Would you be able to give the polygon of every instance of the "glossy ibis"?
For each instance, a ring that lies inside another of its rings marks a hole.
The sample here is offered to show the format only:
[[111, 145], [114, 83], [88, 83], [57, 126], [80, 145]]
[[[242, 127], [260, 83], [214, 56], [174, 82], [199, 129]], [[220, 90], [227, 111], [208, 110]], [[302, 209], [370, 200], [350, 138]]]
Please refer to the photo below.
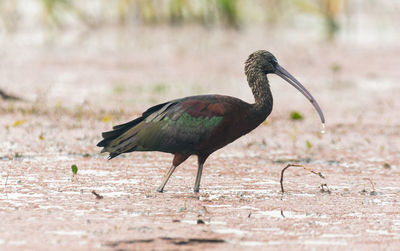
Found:
[[96, 145], [103, 148], [101, 152], [109, 152], [109, 160], [123, 153], [138, 151], [160, 151], [174, 154], [172, 165], [164, 177], [157, 191], [162, 192], [167, 182], [175, 169], [191, 155], [198, 155], [198, 169], [193, 191], [198, 192], [204, 163], [212, 153], [251, 131], [264, 121], [271, 112], [273, 105], [273, 100], [267, 74], [274, 73], [281, 77], [292, 85], [304, 95], [313, 105], [317, 111], [324, 125], [324, 116], [316, 101], [303, 85], [282, 67], [278, 63], [276, 59], [269, 51], [260, 50], [251, 54], [245, 63], [245, 73], [250, 87], [254, 95], [255, 103], [250, 104], [234, 97], [217, 95], [209, 95], [193, 96], [174, 100], [153, 106], [144, 112], [142, 116], [124, 124], [114, 126], [112, 131], [102, 133], [103, 140]]

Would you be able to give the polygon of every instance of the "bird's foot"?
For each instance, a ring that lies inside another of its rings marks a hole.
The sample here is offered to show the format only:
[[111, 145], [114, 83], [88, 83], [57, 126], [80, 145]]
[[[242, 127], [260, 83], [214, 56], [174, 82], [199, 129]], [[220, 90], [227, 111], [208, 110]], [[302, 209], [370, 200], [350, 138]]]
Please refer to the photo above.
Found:
[[164, 189], [163, 191], [163, 187], [158, 187], [156, 191], [160, 193], [163, 193]]
[[199, 193], [199, 188], [194, 188], [194, 192], [197, 193]]

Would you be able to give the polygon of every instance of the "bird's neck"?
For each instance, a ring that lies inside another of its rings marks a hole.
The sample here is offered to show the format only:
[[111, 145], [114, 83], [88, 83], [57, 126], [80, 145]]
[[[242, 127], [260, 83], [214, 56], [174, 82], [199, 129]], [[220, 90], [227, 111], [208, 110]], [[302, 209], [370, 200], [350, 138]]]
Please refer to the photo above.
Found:
[[253, 94], [255, 101], [253, 105], [253, 113], [257, 114], [263, 120], [271, 113], [273, 104], [273, 99], [270, 88], [268, 79], [265, 73], [259, 72], [261, 73], [255, 73], [247, 75], [248, 82]]

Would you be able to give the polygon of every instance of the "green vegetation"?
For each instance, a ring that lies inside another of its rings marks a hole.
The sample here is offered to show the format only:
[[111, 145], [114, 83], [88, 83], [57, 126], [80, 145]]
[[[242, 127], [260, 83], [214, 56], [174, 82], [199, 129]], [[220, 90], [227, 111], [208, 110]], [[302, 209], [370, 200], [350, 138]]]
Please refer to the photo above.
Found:
[[238, 21], [239, 23], [238, 16], [238, 12], [239, 10], [238, 5], [238, 1], [236, 0], [217, 0], [216, 3], [221, 17], [226, 24], [233, 27], [238, 27]]
[[77, 165], [73, 164], [71, 167], [72, 172], [75, 176], [77, 174], [78, 170], [78, 169]]
[[310, 141], [307, 140], [306, 143], [307, 148], [309, 151], [312, 147], [313, 146]]
[[[90, 27], [97, 27], [107, 25], [128, 25], [132, 24], [151, 25], [163, 24], [178, 25], [196, 23], [207, 27], [220, 26], [238, 29], [248, 24], [256, 23], [269, 26], [294, 25], [299, 16], [309, 16], [319, 19], [327, 38], [333, 39], [341, 26], [340, 17], [344, 15], [351, 1], [345, 0], [297, 0], [293, 1], [285, 0], [256, 0], [252, 1], [238, 0], [206, 0], [202, 1], [188, 0], [117, 0], [113, 1], [105, 0], [100, 0], [93, 3], [89, 1], [67, 0], [42, 0], [37, 2], [41, 11], [36, 19], [42, 22], [45, 26], [63, 28], [68, 25], [80, 23]], [[23, 0], [16, 0], [12, 1], [0, 1], [0, 17], [9, 32], [17, 29], [19, 23], [25, 12], [32, 14], [23, 7]]]
[[301, 120], [303, 119], [303, 115], [296, 111], [292, 111], [290, 114], [291, 121], [292, 120]]
[[169, 86], [165, 84], [161, 83], [156, 84], [152, 85], [152, 93], [161, 94], [163, 94], [168, 90]]

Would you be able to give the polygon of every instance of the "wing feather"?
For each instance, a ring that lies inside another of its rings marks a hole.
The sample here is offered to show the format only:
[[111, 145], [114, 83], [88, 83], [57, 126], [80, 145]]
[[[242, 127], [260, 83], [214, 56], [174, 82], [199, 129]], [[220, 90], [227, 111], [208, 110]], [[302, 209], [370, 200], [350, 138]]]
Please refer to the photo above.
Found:
[[97, 145], [104, 147], [102, 152], [110, 152], [110, 159], [124, 152], [141, 151], [158, 151], [174, 153], [177, 152], [190, 152], [194, 151], [197, 145], [201, 144], [223, 120], [225, 112], [223, 104], [220, 97], [225, 96], [208, 95], [203, 96], [195, 96], [163, 103], [152, 107], [145, 111], [142, 116], [126, 123], [113, 127], [114, 131], [104, 132], [102, 135], [104, 139]]

